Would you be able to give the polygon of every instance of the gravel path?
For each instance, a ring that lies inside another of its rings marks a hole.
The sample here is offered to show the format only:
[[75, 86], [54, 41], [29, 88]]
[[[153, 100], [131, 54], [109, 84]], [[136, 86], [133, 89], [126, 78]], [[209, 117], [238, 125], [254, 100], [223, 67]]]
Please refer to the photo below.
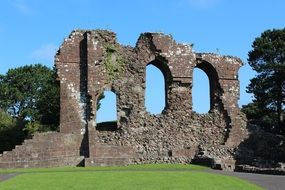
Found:
[[17, 175], [19, 174], [0, 174], [0, 182], [1, 182], [8, 179], [16, 176]]
[[284, 190], [285, 188], [285, 176], [277, 175], [256, 174], [251, 173], [233, 172], [221, 171], [215, 170], [211, 170], [208, 172], [213, 173], [220, 174], [222, 175], [233, 176], [246, 180], [255, 184], [268, 190]]

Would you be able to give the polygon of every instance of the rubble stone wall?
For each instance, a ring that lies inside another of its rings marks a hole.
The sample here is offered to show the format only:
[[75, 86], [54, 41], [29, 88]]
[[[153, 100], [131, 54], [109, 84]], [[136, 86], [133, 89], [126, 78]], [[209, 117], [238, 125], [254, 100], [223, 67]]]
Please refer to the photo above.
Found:
[[[192, 51], [192, 46], [188, 44], [180, 44], [173, 40], [171, 35], [165, 35], [161, 33], [145, 33], [141, 34], [135, 47], [121, 45], [117, 42], [115, 33], [104, 30], [76, 30], [64, 41], [55, 58], [55, 62], [61, 86], [61, 93], [60, 134], [82, 136], [81, 140], [77, 140], [73, 148], [78, 150], [77, 157], [84, 156], [84, 165], [123, 165], [133, 163], [189, 163], [194, 160], [205, 157], [212, 159], [215, 164], [223, 168], [233, 168], [235, 164], [234, 150], [246, 136], [246, 123], [238, 107], [239, 91], [238, 70], [242, 66], [242, 62], [239, 58], [208, 53], [196, 53]], [[163, 73], [165, 80], [165, 89], [166, 105], [161, 114], [154, 115], [147, 112], [145, 107], [146, 67], [149, 63], [155, 66]], [[98, 130], [96, 122], [96, 114], [98, 97], [106, 90], [110, 90], [116, 94], [117, 104], [117, 128], [113, 130]], [[210, 111], [206, 114], [198, 114], [192, 110], [192, 91], [193, 71], [196, 67], [201, 69], [208, 75], [210, 84]], [[75, 163], [61, 163], [68, 165]], [[2, 161], [0, 157], [0, 165]]]

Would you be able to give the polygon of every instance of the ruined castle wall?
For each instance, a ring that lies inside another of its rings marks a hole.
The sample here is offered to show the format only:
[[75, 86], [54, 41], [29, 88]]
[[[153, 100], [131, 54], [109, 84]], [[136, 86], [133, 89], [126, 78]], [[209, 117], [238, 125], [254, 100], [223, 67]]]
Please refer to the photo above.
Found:
[[[243, 131], [233, 129], [238, 128], [238, 116], [239, 110], [237, 105], [239, 85], [237, 77], [237, 71], [242, 64], [239, 59], [209, 54], [196, 54], [192, 52], [190, 45], [178, 44], [169, 36], [158, 33], [145, 33], [141, 35], [135, 48], [122, 46], [116, 42], [114, 33], [106, 31], [89, 31], [84, 34], [86, 39], [87, 73], [86, 90], [90, 99], [89, 105], [90, 113], [88, 120], [89, 153], [88, 164], [93, 165], [101, 164], [104, 159], [109, 163], [117, 163], [120, 159], [127, 163], [149, 163], [158, 162], [185, 163], [190, 162], [201, 149], [205, 149], [223, 146], [234, 135], [239, 136], [231, 144], [238, 144], [243, 135]], [[154, 115], [147, 112], [145, 106], [145, 72], [147, 64], [152, 64], [159, 68], [164, 75], [166, 84], [166, 106], [162, 114]], [[199, 115], [192, 111], [192, 74], [194, 67], [200, 67], [209, 75], [212, 82], [212, 101], [214, 105], [209, 114]], [[96, 130], [96, 104], [98, 96], [105, 90], [112, 90], [117, 96], [118, 131], [104, 131]], [[109, 69], [110, 64], [115, 68], [116, 73]], [[212, 67], [203, 66], [204, 61]]]
[[[61, 108], [60, 131], [63, 141], [69, 135], [81, 136], [74, 140], [74, 144], [66, 144], [55, 146], [59, 153], [70, 147], [75, 158], [83, 158], [84, 165], [123, 165], [131, 163], [188, 163], [203, 155], [226, 167], [235, 165], [234, 150], [245, 137], [244, 121], [237, 104], [239, 97], [239, 83], [237, 74], [242, 62], [238, 58], [205, 53], [193, 53], [191, 45], [176, 43], [171, 36], [160, 33], [142, 33], [135, 47], [121, 45], [117, 42], [115, 33], [103, 30], [94, 30], [90, 31], [76, 30], [66, 39], [56, 55], [55, 62], [61, 86]], [[153, 115], [146, 111], [145, 102], [146, 74], [146, 67], [151, 63], [163, 72], [165, 80], [166, 105], [161, 114]], [[206, 114], [197, 114], [192, 109], [192, 93], [193, 71], [195, 67], [202, 69], [208, 75], [210, 82], [211, 110]], [[96, 122], [97, 103], [99, 96], [106, 90], [111, 90], [116, 94], [117, 104], [117, 127], [111, 130], [98, 128]], [[40, 146], [35, 152], [43, 151], [44, 146]], [[61, 162], [73, 166], [75, 162]], [[47, 161], [45, 166], [50, 166]], [[51, 139], [57, 138], [51, 135]], [[43, 137], [43, 141], [49, 141]]]

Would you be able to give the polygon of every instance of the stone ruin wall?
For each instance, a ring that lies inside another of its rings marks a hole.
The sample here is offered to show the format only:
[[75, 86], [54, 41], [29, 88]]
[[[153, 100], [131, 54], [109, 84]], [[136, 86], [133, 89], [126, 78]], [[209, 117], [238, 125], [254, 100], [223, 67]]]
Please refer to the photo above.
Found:
[[[60, 135], [61, 140], [65, 142], [60, 145], [48, 139], [45, 141], [51, 141], [43, 146], [34, 139], [30, 140], [34, 142], [33, 147], [28, 150], [34, 152], [53, 152], [54, 148], [58, 154], [48, 154], [34, 158], [41, 164], [34, 166], [30, 155], [24, 155], [30, 164], [22, 165], [23, 156], [15, 150], [4, 154], [0, 156], [0, 167], [5, 167], [9, 162], [9, 167], [43, 167], [69, 165], [123, 165], [133, 163], [189, 163], [204, 157], [211, 158], [216, 166], [226, 169], [233, 169], [235, 164], [234, 150], [246, 136], [246, 122], [238, 107], [239, 91], [238, 71], [243, 62], [238, 58], [207, 53], [193, 53], [191, 45], [176, 43], [170, 35], [165, 35], [161, 33], [142, 33], [134, 47], [120, 45], [116, 40], [116, 36], [113, 32], [102, 30], [78, 30], [72, 32], [70, 36], [64, 41], [55, 58], [61, 90], [60, 132], [49, 136]], [[166, 106], [161, 114], [153, 115], [147, 112], [145, 106], [145, 76], [147, 64], [152, 64], [161, 70], [165, 78], [166, 89]], [[192, 74], [195, 67], [202, 69], [208, 75], [210, 83], [210, 110], [208, 114], [197, 114], [192, 109]], [[97, 98], [106, 90], [111, 90], [116, 94], [117, 110], [117, 130], [97, 130], [96, 125]], [[73, 161], [61, 161], [57, 159], [58, 155], [62, 158], [67, 157]], [[70, 139], [69, 135], [73, 135], [73, 141], [63, 140]], [[18, 159], [10, 160], [16, 154]], [[73, 149], [69, 149], [71, 141]], [[27, 149], [24, 143], [22, 149]], [[48, 160], [57, 160], [52, 163]]]

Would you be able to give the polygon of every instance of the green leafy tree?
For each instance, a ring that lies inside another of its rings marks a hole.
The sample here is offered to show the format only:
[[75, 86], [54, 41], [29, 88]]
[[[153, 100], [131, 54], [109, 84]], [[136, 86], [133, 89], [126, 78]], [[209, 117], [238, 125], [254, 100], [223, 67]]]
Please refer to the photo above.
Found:
[[26, 136], [26, 132], [22, 130], [22, 123], [18, 122], [14, 119], [8, 114], [2, 110], [0, 108], [0, 155], [3, 151], [12, 150], [17, 144], [21, 144], [23, 140], [24, 140]]
[[249, 64], [257, 73], [256, 77], [251, 80], [249, 85], [247, 88], [247, 92], [254, 94], [254, 98], [253, 103], [249, 105], [244, 107], [245, 112], [250, 116], [256, 119], [262, 119], [267, 118], [268, 124], [272, 125], [276, 125], [280, 131], [284, 131], [284, 122], [283, 117], [284, 113], [285, 91], [285, 28], [283, 29], [279, 29], [267, 30], [261, 34], [261, 36], [256, 38], [252, 46], [253, 50], [250, 51], [248, 55], [249, 56], [248, 60]]
[[13, 118], [6, 113], [2, 110], [0, 108], [0, 130], [3, 130], [9, 126], [12, 125], [13, 122]]
[[40, 64], [36, 64], [34, 65], [29, 65], [9, 70], [5, 75], [0, 75], [0, 108], [9, 114], [18, 121], [23, 123], [28, 122], [36, 122], [51, 128], [55, 130], [59, 124], [59, 85], [56, 79], [56, 74], [55, 69], [50, 69], [47, 67]]

